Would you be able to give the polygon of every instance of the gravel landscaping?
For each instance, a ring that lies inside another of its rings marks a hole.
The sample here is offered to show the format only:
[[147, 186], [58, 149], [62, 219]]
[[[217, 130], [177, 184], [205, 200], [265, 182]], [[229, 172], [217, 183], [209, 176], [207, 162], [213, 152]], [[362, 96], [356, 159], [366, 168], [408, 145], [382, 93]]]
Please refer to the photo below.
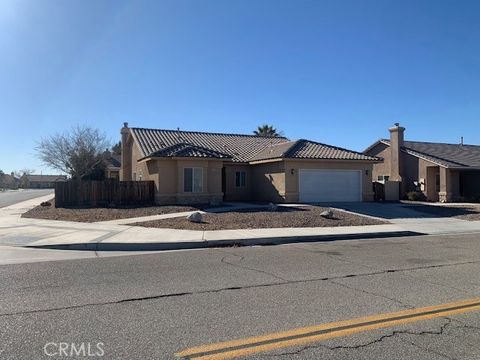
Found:
[[258, 209], [238, 210], [229, 212], [204, 214], [204, 223], [193, 223], [187, 220], [185, 217], [144, 222], [131, 224], [137, 226], [163, 228], [195, 230], [217, 230], [238, 229], [261, 228], [305, 227], [323, 227], [385, 224], [385, 222], [370, 218], [333, 210], [334, 219], [327, 219], [320, 216], [320, 213], [328, 209], [315, 206], [307, 206], [305, 207], [279, 207], [277, 211], [272, 212], [265, 209]]
[[202, 206], [195, 207], [189, 206], [179, 206], [175, 205], [169, 206], [158, 206], [113, 208], [54, 208], [54, 200], [51, 200], [52, 206], [48, 207], [37, 206], [22, 215], [22, 217], [29, 218], [83, 222], [95, 222], [146, 216], [172, 213], [197, 210], [202, 208]]

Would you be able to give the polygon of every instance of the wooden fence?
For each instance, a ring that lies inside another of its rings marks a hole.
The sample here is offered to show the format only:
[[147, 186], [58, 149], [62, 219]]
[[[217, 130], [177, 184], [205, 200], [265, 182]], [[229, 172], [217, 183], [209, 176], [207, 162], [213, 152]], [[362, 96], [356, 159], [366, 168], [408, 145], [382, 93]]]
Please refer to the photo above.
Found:
[[119, 181], [115, 179], [108, 179], [100, 181], [93, 180], [81, 181], [71, 181], [57, 182], [55, 185], [55, 207], [108, 207], [121, 206], [144, 205], [149, 205], [154, 204], [155, 186], [153, 181]]

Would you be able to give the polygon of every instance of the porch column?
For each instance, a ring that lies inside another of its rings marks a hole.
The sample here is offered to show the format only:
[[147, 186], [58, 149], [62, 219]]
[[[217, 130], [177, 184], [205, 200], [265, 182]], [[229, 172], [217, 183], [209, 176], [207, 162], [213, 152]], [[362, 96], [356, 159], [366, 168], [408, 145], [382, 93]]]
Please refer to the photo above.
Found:
[[452, 189], [452, 184], [451, 173], [450, 169], [444, 167], [440, 167], [440, 184], [439, 201], [442, 202], [450, 202], [452, 199], [453, 194]]

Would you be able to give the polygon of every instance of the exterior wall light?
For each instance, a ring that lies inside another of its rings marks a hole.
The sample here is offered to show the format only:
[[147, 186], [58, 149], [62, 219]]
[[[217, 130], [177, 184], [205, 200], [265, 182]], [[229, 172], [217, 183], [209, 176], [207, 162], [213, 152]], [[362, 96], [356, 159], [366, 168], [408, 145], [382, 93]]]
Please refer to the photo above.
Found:
[[294, 175], [295, 171], [296, 170], [292, 168], [290, 172], [291, 172], [291, 175]]

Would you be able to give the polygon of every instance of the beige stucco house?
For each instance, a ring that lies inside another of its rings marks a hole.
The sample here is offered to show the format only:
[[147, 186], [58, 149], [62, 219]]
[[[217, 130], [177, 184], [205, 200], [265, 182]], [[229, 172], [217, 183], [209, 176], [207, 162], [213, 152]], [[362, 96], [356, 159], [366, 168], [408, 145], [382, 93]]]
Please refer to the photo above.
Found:
[[30, 175], [24, 174], [20, 179], [20, 183], [19, 187], [24, 188], [35, 189], [54, 188], [56, 182], [68, 180], [66, 175]]
[[136, 128], [129, 128], [126, 122], [121, 130], [122, 140], [122, 152], [120, 180], [152, 180], [156, 184], [156, 203], [215, 203], [226, 201], [315, 202], [346, 201], [373, 201], [372, 180], [372, 166], [380, 160], [378, 158], [353, 151], [307, 140], [291, 141], [283, 137], [264, 137], [260, 136]]
[[103, 154], [103, 163], [105, 167], [105, 178], [116, 179], [118, 180], [120, 177], [121, 159], [121, 155], [113, 153], [109, 150], [107, 149]]
[[375, 163], [373, 167], [373, 180], [378, 181], [391, 181], [399, 183], [399, 197], [403, 198], [409, 191], [421, 191], [427, 200], [446, 202], [460, 200], [470, 201], [480, 197], [480, 146], [463, 144], [463, 140], [458, 144], [451, 144], [427, 142], [409, 141], [404, 140], [405, 128], [396, 123], [390, 130], [390, 139], [380, 139], [364, 151], [364, 154], [383, 158], [383, 162]]

